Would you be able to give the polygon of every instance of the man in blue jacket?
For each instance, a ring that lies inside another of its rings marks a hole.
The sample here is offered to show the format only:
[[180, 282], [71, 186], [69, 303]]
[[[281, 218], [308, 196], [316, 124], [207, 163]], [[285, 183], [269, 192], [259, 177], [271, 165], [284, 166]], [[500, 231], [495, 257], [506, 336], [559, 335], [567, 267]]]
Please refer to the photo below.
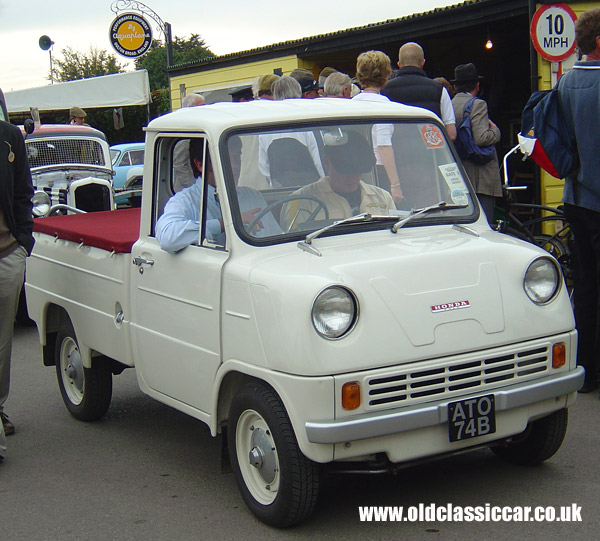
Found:
[[33, 194], [32, 182], [23, 138], [18, 128], [4, 121], [0, 121], [0, 340], [0, 431], [0, 448], [4, 435], [14, 434], [14, 427], [4, 412], [4, 404], [8, 398], [10, 377], [10, 365], [14, 320], [16, 313], [25, 270], [25, 259], [31, 252], [34, 241], [32, 234], [33, 226], [31, 198]]
[[572, 69], [559, 80], [559, 94], [567, 122], [572, 126], [577, 145], [580, 165], [565, 180], [563, 198], [565, 213], [574, 237], [574, 309], [578, 334], [578, 364], [586, 369], [585, 383], [580, 392], [590, 392], [598, 389], [600, 372], [600, 153], [597, 148], [600, 137], [600, 8], [595, 8], [582, 14], [576, 23], [576, 41], [581, 52], [586, 56], [585, 61], [577, 61]]

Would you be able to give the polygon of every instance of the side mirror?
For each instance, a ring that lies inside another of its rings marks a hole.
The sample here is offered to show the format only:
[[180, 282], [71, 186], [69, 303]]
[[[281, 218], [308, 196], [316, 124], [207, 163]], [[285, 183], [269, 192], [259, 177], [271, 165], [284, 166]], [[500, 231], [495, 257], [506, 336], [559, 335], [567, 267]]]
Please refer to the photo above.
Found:
[[24, 128], [26, 135], [29, 135], [34, 132], [35, 126], [34, 121], [30, 118], [28, 118], [24, 120]]

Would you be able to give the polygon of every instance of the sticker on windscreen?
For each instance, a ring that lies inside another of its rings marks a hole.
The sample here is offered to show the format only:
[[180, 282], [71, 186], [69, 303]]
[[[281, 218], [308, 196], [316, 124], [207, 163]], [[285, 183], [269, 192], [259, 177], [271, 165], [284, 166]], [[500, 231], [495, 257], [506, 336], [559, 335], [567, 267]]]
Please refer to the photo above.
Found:
[[447, 164], [438, 166], [441, 173], [450, 190], [452, 200], [454, 204], [461, 205], [468, 205], [468, 199], [467, 195], [468, 191], [467, 187], [456, 163]]
[[422, 138], [428, 148], [434, 149], [438, 149], [443, 147], [445, 142], [444, 137], [441, 130], [437, 126], [429, 124], [424, 125], [420, 126], [420, 130]]

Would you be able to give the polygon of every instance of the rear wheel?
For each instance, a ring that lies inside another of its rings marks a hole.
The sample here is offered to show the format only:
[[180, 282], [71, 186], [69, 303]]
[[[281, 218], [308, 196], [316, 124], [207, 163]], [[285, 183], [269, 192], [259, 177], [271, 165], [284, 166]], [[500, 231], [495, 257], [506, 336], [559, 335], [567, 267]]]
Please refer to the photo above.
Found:
[[232, 465], [238, 487], [246, 504], [257, 518], [269, 525], [280, 527], [291, 526], [307, 518], [313, 510], [318, 496], [319, 482], [318, 466], [303, 455], [299, 448], [288, 416], [280, 399], [273, 390], [259, 383], [253, 383], [242, 388], [234, 398], [231, 407], [228, 422], [228, 439], [231, 450]]
[[550, 458], [558, 451], [565, 437], [568, 421], [568, 409], [563, 409], [530, 423], [525, 431], [521, 435], [515, 436], [510, 443], [492, 448], [493, 452], [498, 456], [510, 462], [523, 465], [536, 465]]
[[97, 420], [105, 414], [110, 404], [112, 393], [112, 374], [109, 368], [105, 366], [85, 368], [82, 361], [76, 336], [71, 322], [67, 320], [62, 325], [57, 334], [55, 353], [55, 360], [58, 383], [64, 403], [71, 414], [76, 418], [83, 421]]

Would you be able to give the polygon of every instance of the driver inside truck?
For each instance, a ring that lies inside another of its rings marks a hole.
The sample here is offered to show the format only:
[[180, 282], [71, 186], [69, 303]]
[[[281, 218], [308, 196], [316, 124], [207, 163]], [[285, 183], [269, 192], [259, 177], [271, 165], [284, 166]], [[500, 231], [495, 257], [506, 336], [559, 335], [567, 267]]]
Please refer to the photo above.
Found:
[[[281, 226], [287, 230], [293, 230], [316, 211], [319, 204], [315, 199], [320, 201], [326, 206], [329, 219], [337, 220], [347, 218], [360, 213], [366, 212], [376, 215], [389, 215], [390, 210], [397, 210], [390, 192], [361, 180], [361, 176], [371, 171], [375, 164], [375, 156], [372, 147], [364, 136], [353, 130], [340, 128], [322, 133], [324, 152], [323, 164], [329, 175], [292, 193], [292, 196], [299, 196], [298, 199], [290, 201], [283, 206], [281, 213]], [[313, 219], [325, 219], [325, 213], [320, 209]]]
[[[190, 157], [192, 170], [196, 179], [195, 184], [176, 193], [168, 200], [162, 215], [156, 223], [156, 237], [164, 251], [174, 253], [192, 244], [198, 244], [200, 226], [200, 207], [204, 179], [206, 183], [206, 238], [216, 245], [225, 246], [225, 237], [224, 226], [218, 194], [216, 190], [215, 179], [209, 151], [204, 139], [193, 137], [190, 141]], [[245, 226], [253, 222], [256, 215], [265, 207], [266, 203], [258, 191], [245, 187], [239, 187], [237, 193], [242, 221]], [[252, 234], [257, 237], [263, 237], [281, 234], [281, 229], [270, 212], [257, 221]], [[232, 168], [236, 184], [239, 176], [239, 167], [235, 165], [240, 162], [241, 146], [233, 141], [229, 144]]]

